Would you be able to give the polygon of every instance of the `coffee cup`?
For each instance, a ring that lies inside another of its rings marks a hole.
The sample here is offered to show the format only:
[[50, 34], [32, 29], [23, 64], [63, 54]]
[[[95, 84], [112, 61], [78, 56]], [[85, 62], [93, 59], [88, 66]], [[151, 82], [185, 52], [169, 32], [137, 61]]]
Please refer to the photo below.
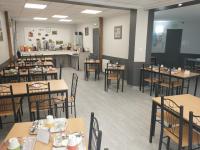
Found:
[[68, 150], [77, 150], [77, 147], [76, 136], [72, 135], [70, 137], [69, 135], [68, 147], [67, 145]]
[[8, 149], [11, 150], [20, 150], [20, 144], [17, 138], [10, 138], [8, 142]]

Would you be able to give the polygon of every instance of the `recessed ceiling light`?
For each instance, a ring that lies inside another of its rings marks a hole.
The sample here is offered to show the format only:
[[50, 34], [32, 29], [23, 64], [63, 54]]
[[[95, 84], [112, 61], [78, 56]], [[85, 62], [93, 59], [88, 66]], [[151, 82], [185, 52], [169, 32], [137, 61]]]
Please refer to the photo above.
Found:
[[90, 14], [97, 14], [102, 12], [103, 11], [95, 10], [91, 10], [87, 9], [82, 11], [81, 12], [81, 13]]
[[184, 4], [181, 3], [177, 5], [179, 6], [180, 7]]
[[45, 9], [47, 6], [48, 5], [40, 4], [27, 3], [23, 6], [26, 8], [37, 9]]
[[49, 18], [37, 17], [32, 18], [35, 20], [47, 20]]
[[59, 15], [54, 15], [51, 17], [56, 18], [61, 18], [59, 19], [67, 18], [69, 16]]
[[61, 19], [58, 21], [63, 22], [71, 22], [73, 20], [69, 19]]

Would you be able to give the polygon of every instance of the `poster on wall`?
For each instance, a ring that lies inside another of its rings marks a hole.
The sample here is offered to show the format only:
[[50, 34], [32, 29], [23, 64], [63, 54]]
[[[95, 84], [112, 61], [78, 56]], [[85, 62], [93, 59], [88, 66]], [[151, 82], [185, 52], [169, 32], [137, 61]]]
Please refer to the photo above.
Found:
[[3, 34], [1, 20], [0, 23], [0, 41], [3, 41]]
[[24, 30], [25, 38], [25, 42], [24, 44], [29, 46], [32, 47], [36, 47], [38, 49], [54, 49], [55, 47], [59, 47], [65, 43], [63, 40], [63, 35], [61, 33], [63, 32], [59, 32], [59, 29], [47, 27], [25, 27]]
[[122, 39], [122, 26], [115, 26], [114, 29], [114, 39]]

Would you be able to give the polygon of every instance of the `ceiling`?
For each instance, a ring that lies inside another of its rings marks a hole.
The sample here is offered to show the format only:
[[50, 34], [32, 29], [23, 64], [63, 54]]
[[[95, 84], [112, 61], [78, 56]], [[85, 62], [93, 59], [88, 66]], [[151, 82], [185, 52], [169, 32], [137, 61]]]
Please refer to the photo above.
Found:
[[193, 5], [185, 7], [183, 7], [172, 9], [161, 11], [156, 12], [155, 15], [155, 20], [164, 20], [181, 21], [200, 21], [200, 4], [196, 4], [198, 5]]
[[[69, 24], [76, 24], [91, 21], [95, 21], [100, 17], [106, 17], [123, 14], [129, 12], [126, 10], [112, 9], [99, 7], [95, 7], [80, 5], [67, 4], [51, 2], [42, 1], [34, 0], [0, 0], [0, 10], [4, 10], [3, 11], [7, 10], [12, 18], [19, 21], [33, 21], [33, 17], [46, 17], [49, 19], [48, 20], [44, 22], [51, 22], [58, 23], [59, 19], [53, 18], [51, 17], [54, 15], [66, 15], [70, 17], [68, 18], [74, 20]], [[32, 9], [28, 9], [24, 8], [24, 6], [26, 2], [43, 4], [47, 4], [47, 5], [46, 9], [42, 10]], [[94, 15], [82, 14], [79, 12], [86, 9], [102, 10], [102, 13]]]

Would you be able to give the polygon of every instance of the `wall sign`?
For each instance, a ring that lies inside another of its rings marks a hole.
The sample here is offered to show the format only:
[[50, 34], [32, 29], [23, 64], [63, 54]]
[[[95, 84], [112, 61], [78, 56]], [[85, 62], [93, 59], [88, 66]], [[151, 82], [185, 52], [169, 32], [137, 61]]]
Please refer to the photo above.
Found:
[[89, 34], [89, 27], [86, 27], [85, 30], [85, 36], [88, 36]]
[[114, 39], [122, 39], [122, 26], [115, 26], [114, 29]]

